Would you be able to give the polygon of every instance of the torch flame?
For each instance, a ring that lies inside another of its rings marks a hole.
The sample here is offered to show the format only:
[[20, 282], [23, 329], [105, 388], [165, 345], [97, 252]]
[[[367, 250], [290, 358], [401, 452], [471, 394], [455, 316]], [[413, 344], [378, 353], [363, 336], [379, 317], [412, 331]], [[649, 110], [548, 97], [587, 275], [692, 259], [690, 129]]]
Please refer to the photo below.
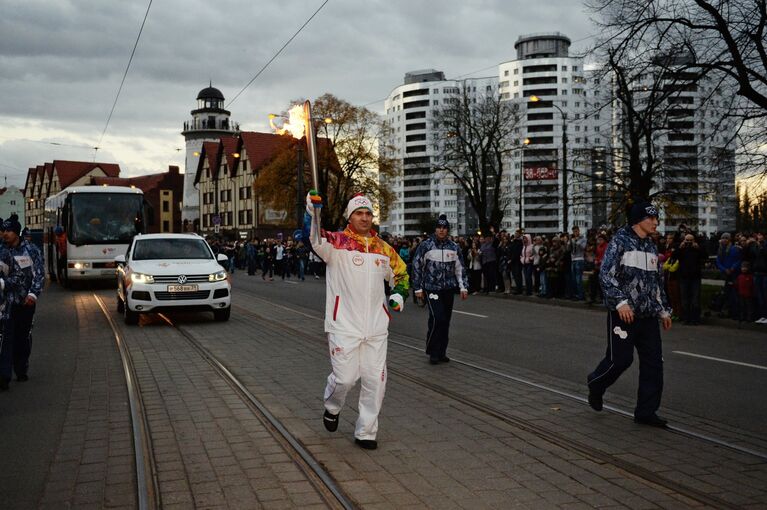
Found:
[[288, 120], [283, 123], [282, 127], [278, 127], [274, 122], [275, 115], [270, 115], [269, 117], [270, 127], [278, 134], [290, 134], [297, 139], [301, 139], [304, 135], [305, 127], [305, 120], [304, 109], [302, 105], [295, 105], [288, 112]]

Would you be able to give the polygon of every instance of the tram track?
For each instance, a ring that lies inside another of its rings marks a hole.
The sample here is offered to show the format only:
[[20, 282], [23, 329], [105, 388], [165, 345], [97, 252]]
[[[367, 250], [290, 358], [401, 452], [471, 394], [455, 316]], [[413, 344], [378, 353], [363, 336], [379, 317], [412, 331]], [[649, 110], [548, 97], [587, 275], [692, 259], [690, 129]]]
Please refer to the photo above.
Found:
[[138, 510], [155, 510], [161, 508], [158, 477], [153, 451], [150, 431], [132, 358], [122, 335], [113, 318], [108, 311], [102, 299], [94, 293], [93, 297], [103, 313], [114, 335], [121, 359], [125, 377], [129, 400], [136, 472], [137, 494]]
[[[451, 362], [464, 366], [483, 373], [492, 375], [566, 398], [584, 405], [588, 405], [587, 399], [580, 395], [521, 377], [509, 374], [470, 362], [451, 357]], [[729, 441], [682, 426], [672, 424], [663, 430], [667, 432], [694, 439], [739, 453], [755, 457], [763, 461], [767, 461], [767, 452], [735, 444]], [[253, 297], [271, 305], [322, 322], [324, 319], [287, 306], [274, 303], [259, 296], [251, 290], [239, 288], [236, 291], [246, 293]], [[422, 347], [391, 339], [394, 336], [410, 339], [419, 344], [423, 342], [422, 338], [402, 333], [389, 333], [389, 343], [411, 350], [422, 353]], [[613, 405], [604, 404], [603, 410], [633, 419], [633, 412]]]
[[[162, 320], [180, 334], [202, 359], [209, 364], [218, 376], [224, 380], [248, 407], [254, 415], [296, 465], [329, 508], [351, 510], [359, 507], [340, 487], [332, 476], [268, 409], [222, 362], [190, 334], [164, 314], [157, 314]], [[100, 296], [92, 294], [104, 314], [113, 332], [122, 360], [129, 394], [137, 472], [137, 491], [140, 510], [153, 510], [162, 508], [156, 467], [152, 450], [151, 436], [131, 355], [121, 332]]]
[[[568, 437], [560, 433], [543, 429], [522, 419], [508, 414], [489, 405], [432, 382], [413, 375], [407, 371], [389, 366], [388, 371], [413, 384], [459, 403], [485, 415], [490, 416], [508, 425], [533, 435], [553, 445], [580, 455], [600, 465], [608, 466], [617, 472], [648, 486], [662, 487], [667, 491], [680, 497], [681, 503], [695, 502], [705, 507], [725, 509], [736, 509], [740, 506], [698, 489], [670, 479], [649, 469]], [[315, 345], [320, 345], [319, 337], [271, 318], [265, 317], [239, 305], [233, 305], [240, 311], [269, 324], [275, 329], [290, 332], [292, 337], [299, 337]], [[741, 453], [747, 453], [761, 457], [760, 452], [745, 451], [737, 446], [718, 441], [709, 441], [705, 435], [689, 435], [677, 429], [672, 432], [688, 436], [701, 441], [706, 441], [719, 446], [727, 446]], [[252, 297], [277, 307], [285, 309], [309, 318], [321, 320], [319, 318], [287, 306], [276, 304], [248, 292]], [[473, 369], [498, 374], [494, 371], [487, 370], [474, 364], [458, 362]], [[556, 389], [557, 394], [571, 398], [576, 397]], [[414, 347], [394, 340], [394, 344], [413, 349]], [[532, 383], [535, 387], [545, 390], [549, 387]]]

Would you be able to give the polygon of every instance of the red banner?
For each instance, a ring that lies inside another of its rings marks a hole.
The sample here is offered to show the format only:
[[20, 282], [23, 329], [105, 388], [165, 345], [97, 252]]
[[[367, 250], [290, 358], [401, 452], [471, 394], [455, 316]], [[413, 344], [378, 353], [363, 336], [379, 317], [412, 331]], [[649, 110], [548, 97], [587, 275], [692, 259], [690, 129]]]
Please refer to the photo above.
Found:
[[558, 173], [556, 168], [547, 167], [543, 166], [544, 167], [524, 167], [524, 176], [525, 180], [558, 180]]

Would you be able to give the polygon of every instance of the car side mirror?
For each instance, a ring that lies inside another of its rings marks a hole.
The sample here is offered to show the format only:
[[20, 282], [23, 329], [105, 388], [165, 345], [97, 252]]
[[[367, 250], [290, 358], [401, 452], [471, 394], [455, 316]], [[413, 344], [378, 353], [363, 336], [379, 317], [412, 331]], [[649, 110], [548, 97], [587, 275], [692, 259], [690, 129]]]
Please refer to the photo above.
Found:
[[224, 254], [219, 253], [217, 256], [217, 261], [220, 263], [228, 263], [229, 259], [229, 258]]

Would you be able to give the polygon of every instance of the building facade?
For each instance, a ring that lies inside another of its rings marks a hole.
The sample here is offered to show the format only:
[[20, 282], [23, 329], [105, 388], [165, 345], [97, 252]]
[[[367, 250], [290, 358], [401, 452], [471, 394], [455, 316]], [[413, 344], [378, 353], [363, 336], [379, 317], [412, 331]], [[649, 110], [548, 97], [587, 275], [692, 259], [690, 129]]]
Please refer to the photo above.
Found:
[[43, 229], [44, 211], [45, 201], [48, 197], [56, 194], [67, 187], [89, 185], [93, 177], [119, 177], [120, 171], [119, 165], [112, 163], [55, 160], [52, 162], [43, 164], [29, 169], [25, 185], [24, 196], [25, 208], [24, 212], [26, 224], [30, 229]]
[[9, 186], [7, 187], [0, 188], [0, 218], [6, 219], [13, 214], [17, 215], [24, 228], [25, 225], [25, 210], [24, 205], [25, 203], [23, 191], [15, 186]]
[[212, 87], [212, 82], [209, 87], [201, 90], [197, 96], [197, 108], [191, 111], [192, 119], [184, 122], [182, 134], [185, 139], [185, 151], [184, 184], [182, 219], [186, 226], [186, 230], [195, 231], [199, 228], [200, 210], [199, 193], [194, 184], [203, 142], [208, 141], [217, 142], [222, 136], [234, 136], [239, 130], [239, 125], [230, 120], [231, 113], [224, 109], [225, 99], [220, 90]]
[[382, 146], [386, 155], [399, 163], [400, 171], [396, 178], [386, 183], [396, 195], [387, 219], [381, 222], [381, 230], [396, 235], [417, 235], [430, 231], [438, 215], [445, 214], [451, 223], [453, 231], [463, 233], [477, 228], [477, 221], [466, 201], [464, 193], [459, 183], [452, 177], [435, 169], [443, 140], [440, 129], [435, 124], [438, 110], [449, 101], [457, 98], [465, 92], [471, 96], [483, 95], [496, 89], [497, 81], [494, 77], [459, 80], [447, 80], [441, 71], [429, 69], [406, 73], [403, 84], [394, 88], [385, 102], [387, 131]]

